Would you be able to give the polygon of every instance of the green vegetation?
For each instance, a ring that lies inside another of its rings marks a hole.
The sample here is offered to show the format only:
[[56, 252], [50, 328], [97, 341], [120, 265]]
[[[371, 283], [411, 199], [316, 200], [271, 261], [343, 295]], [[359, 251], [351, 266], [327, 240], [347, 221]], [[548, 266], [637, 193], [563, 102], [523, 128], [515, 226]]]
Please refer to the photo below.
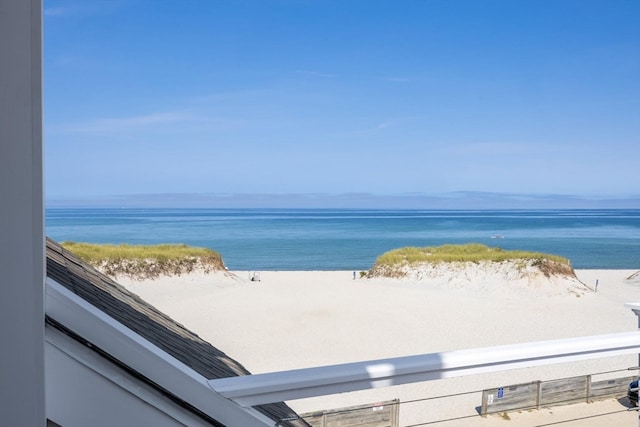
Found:
[[505, 420], [509, 420], [511, 419], [507, 412], [504, 412], [500, 414], [500, 417]]
[[62, 246], [89, 264], [111, 276], [124, 275], [142, 279], [156, 277], [160, 275], [178, 275], [190, 272], [198, 268], [208, 272], [226, 269], [219, 253], [206, 248], [191, 247], [183, 244], [139, 245], [122, 244], [118, 245], [106, 244], [95, 244], [72, 242], [62, 242]]
[[184, 244], [137, 245], [119, 244], [121, 245], [103, 244], [96, 244], [72, 242], [66, 241], [61, 245], [85, 261], [91, 263], [100, 262], [106, 260], [140, 260], [151, 259], [162, 261], [180, 259], [192, 257], [201, 258], [215, 258], [221, 260], [220, 255], [216, 252], [205, 248], [191, 247]]
[[567, 274], [572, 271], [569, 260], [563, 257], [535, 252], [521, 251], [509, 251], [494, 247], [490, 247], [480, 244], [473, 243], [462, 245], [445, 245], [437, 247], [426, 247], [422, 248], [412, 247], [406, 247], [386, 252], [377, 259], [370, 273], [372, 275], [394, 276], [398, 278], [401, 267], [427, 263], [434, 264], [438, 263], [467, 262], [477, 263], [486, 261], [493, 262], [516, 261], [519, 268], [523, 268], [528, 264], [538, 268], [547, 276], [554, 273]]
[[558, 256], [534, 252], [520, 251], [508, 251], [495, 247], [494, 248], [479, 244], [472, 243], [463, 245], [445, 245], [437, 247], [425, 247], [423, 248], [411, 247], [402, 248], [390, 251], [385, 253], [378, 258], [375, 265], [383, 264], [386, 265], [409, 264], [428, 262], [432, 263], [443, 262], [468, 262], [495, 261], [497, 262], [509, 260], [548, 260], [564, 264], [569, 265], [568, 259]]

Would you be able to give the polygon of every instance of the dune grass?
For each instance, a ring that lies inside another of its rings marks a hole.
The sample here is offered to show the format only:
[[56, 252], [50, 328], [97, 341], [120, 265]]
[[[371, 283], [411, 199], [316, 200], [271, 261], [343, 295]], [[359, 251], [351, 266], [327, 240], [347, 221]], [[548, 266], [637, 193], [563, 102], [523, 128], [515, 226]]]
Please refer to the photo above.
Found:
[[571, 276], [573, 272], [568, 259], [555, 255], [526, 251], [509, 251], [496, 247], [490, 247], [475, 243], [460, 245], [445, 245], [437, 247], [406, 247], [386, 252], [377, 259], [372, 269], [367, 273], [367, 277], [402, 277], [406, 275], [406, 267], [423, 264], [454, 263], [472, 263], [516, 261], [516, 268], [521, 269], [528, 265], [535, 267], [546, 276], [557, 275]]
[[528, 251], [509, 251], [496, 247], [489, 247], [485, 245], [474, 243], [460, 245], [445, 245], [437, 247], [408, 247], [392, 250], [381, 255], [376, 261], [375, 265], [395, 266], [401, 264], [452, 262], [468, 262], [493, 261], [497, 262], [509, 260], [546, 260], [568, 265], [570, 264], [568, 259], [560, 256]]
[[119, 260], [123, 259], [132, 260], [138, 260], [151, 259], [163, 261], [164, 260], [174, 260], [192, 257], [203, 258], [220, 258], [220, 255], [215, 251], [205, 248], [193, 247], [182, 244], [140, 245], [118, 244], [120, 245], [109, 244], [96, 244], [65, 241], [61, 245], [85, 261], [90, 263], [108, 260]]
[[213, 271], [226, 269], [219, 253], [207, 248], [192, 247], [184, 244], [138, 245], [121, 244], [117, 245], [111, 244], [98, 244], [64, 241], [62, 246], [89, 264], [99, 269], [109, 275], [126, 275], [141, 278], [152, 278], [164, 274], [177, 275], [193, 271], [197, 266], [209, 271]]

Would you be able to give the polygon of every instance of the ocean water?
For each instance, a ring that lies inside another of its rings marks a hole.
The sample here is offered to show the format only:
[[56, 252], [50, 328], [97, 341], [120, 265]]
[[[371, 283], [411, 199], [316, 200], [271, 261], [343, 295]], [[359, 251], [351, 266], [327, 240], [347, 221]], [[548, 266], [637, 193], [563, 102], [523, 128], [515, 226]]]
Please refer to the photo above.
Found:
[[480, 243], [509, 250], [519, 249], [560, 255], [569, 259], [573, 267], [579, 269], [640, 269], [640, 210], [509, 210], [487, 211], [307, 209], [135, 209], [54, 208], [46, 210], [46, 234], [54, 239], [98, 243], [121, 243], [140, 244], [181, 243], [213, 249], [220, 253], [229, 270], [368, 270], [379, 256], [389, 250], [407, 246], [435, 246], [447, 244]]

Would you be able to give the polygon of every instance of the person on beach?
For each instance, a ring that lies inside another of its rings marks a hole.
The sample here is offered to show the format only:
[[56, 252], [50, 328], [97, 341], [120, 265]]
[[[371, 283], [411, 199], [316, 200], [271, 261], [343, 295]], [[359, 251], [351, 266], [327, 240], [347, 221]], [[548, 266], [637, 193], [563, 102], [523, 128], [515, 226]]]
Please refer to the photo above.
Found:
[[356, 278], [356, 273], [357, 272], [353, 271], [353, 280], [357, 279]]

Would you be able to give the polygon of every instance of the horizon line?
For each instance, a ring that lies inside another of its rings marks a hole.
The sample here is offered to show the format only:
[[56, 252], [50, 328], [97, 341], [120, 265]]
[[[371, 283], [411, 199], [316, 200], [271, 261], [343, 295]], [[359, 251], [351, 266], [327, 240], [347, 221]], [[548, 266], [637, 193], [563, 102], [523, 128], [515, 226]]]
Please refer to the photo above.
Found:
[[360, 192], [336, 193], [150, 193], [115, 195], [45, 197], [45, 207], [100, 207], [215, 208], [343, 208], [366, 209], [485, 209], [579, 208], [590, 209], [615, 208], [635, 209], [640, 208], [640, 195], [581, 195], [542, 193], [507, 193], [472, 191], [456, 191], [438, 194], [416, 193], [377, 194]]

